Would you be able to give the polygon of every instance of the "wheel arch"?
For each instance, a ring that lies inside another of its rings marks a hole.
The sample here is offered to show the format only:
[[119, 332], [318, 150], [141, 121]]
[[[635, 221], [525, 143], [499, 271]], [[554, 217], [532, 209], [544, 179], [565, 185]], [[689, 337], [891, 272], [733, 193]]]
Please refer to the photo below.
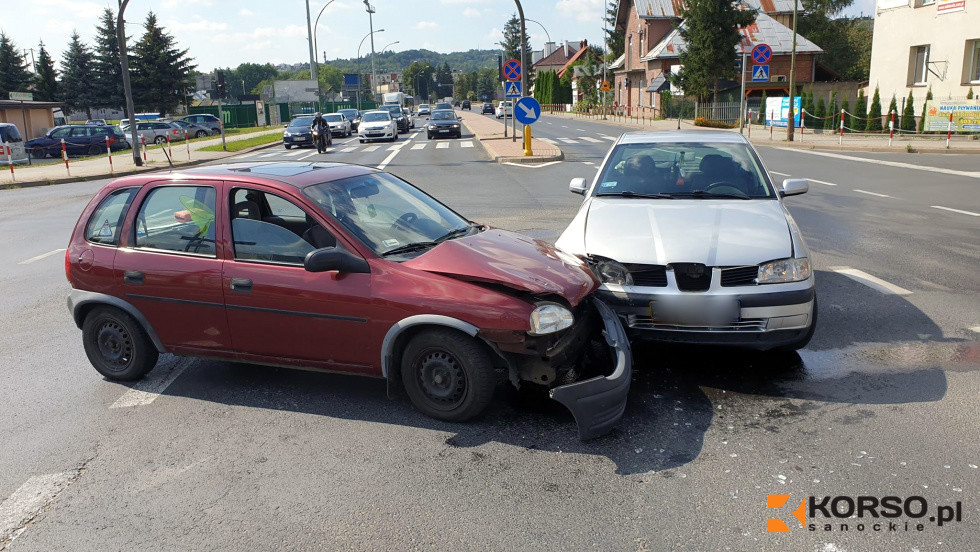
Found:
[[148, 321], [137, 308], [125, 300], [110, 295], [73, 289], [68, 298], [68, 306], [76, 326], [81, 329], [88, 314], [93, 309], [100, 306], [109, 306], [121, 310], [133, 318], [144, 330], [158, 352], [165, 353], [166, 351], [158, 336]]

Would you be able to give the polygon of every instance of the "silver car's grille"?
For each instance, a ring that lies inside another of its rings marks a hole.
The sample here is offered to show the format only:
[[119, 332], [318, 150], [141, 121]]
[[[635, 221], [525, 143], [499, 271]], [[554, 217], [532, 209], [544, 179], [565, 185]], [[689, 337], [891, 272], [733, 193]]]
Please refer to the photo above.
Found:
[[634, 284], [638, 286], [657, 287], [667, 287], [666, 267], [661, 265], [628, 264], [626, 267], [634, 280]]
[[686, 331], [697, 332], [760, 332], [765, 330], [769, 319], [763, 318], [744, 319], [722, 326], [688, 326], [655, 322], [650, 316], [629, 314], [626, 318], [628, 326], [633, 329], [652, 330]]
[[758, 266], [753, 265], [751, 266], [727, 267], [721, 267], [721, 286], [726, 287], [756, 285], [756, 279], [758, 275]]

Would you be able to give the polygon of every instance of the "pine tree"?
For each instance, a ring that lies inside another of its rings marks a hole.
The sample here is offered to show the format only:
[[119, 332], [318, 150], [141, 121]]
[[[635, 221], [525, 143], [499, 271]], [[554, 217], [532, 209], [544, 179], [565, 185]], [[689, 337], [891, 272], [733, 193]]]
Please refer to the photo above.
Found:
[[973, 99], [974, 97], [974, 92], [972, 86], [971, 86], [968, 91], [966, 98], [967, 99]]
[[[863, 130], [864, 121], [860, 119], [866, 117], [867, 113], [867, 100], [862, 89], [860, 89], [853, 116], [848, 116], [846, 123], [847, 128], [857, 131]], [[861, 128], [857, 128], [859, 124]]]
[[616, 59], [624, 53], [625, 43], [625, 31], [621, 29], [617, 29], [616, 20], [616, 15], [619, 2], [615, 0], [610, 0], [606, 10], [606, 35], [605, 40], [608, 53], [606, 62], [610, 63]]
[[823, 128], [826, 130], [833, 130], [835, 127], [834, 123], [839, 113], [839, 107], [837, 101], [837, 92], [835, 89], [832, 93], [830, 103], [826, 114], [827, 118], [823, 122]]
[[927, 114], [928, 102], [933, 99], [933, 97], [930, 86], [928, 90], [924, 101], [918, 128], [919, 132], [925, 132], [925, 122]]
[[100, 24], [96, 29], [93, 70], [94, 78], [92, 95], [95, 107], [117, 109], [122, 109], [125, 101], [116, 30], [116, 17], [111, 9], [105, 8], [100, 19]]
[[159, 112], [161, 116], [174, 110], [183, 98], [186, 91], [191, 88], [190, 73], [196, 67], [187, 56], [187, 50], [177, 50], [173, 37], [165, 32], [158, 24], [156, 15], [150, 11], [144, 24], [144, 34], [138, 43], [134, 46], [131, 66], [133, 70], [132, 82], [133, 94], [137, 110], [150, 110]]
[[34, 100], [41, 101], [53, 102], [58, 100], [57, 72], [54, 67], [54, 63], [46, 49], [42, 41], [39, 45], [39, 51], [37, 61], [37, 71], [34, 81]]
[[758, 116], [758, 123], [764, 125], [766, 124], [766, 117], [765, 113], [767, 100], [767, 95], [765, 90], [763, 90]]
[[[842, 104], [841, 108], [845, 113], [844, 118], [845, 116], [845, 124], [849, 115], [846, 114], [850, 112], [850, 105], [849, 101], [846, 97]], [[839, 113], [835, 120], [835, 124], [834, 128], [839, 131], [839, 127], [841, 122]]]
[[881, 114], [881, 105], [878, 87], [876, 87], [869, 110], [868, 120], [864, 129], [868, 132], [882, 131]]
[[719, 80], [735, 75], [736, 46], [742, 40], [738, 28], [747, 26], [755, 20], [755, 10], [742, 10], [742, 4], [736, 0], [688, 0], [686, 9], [682, 10], [683, 24], [678, 30], [687, 47], [679, 54], [682, 67], [676, 78], [685, 94], [705, 98], [711, 92], [716, 103], [717, 101]]
[[[521, 42], [520, 38], [521, 30], [520, 21], [515, 13], [511, 17], [506, 23], [503, 32], [503, 40], [499, 42], [503, 50], [503, 55], [504, 59], [514, 59], [521, 60]], [[525, 39], [523, 47], [524, 53], [524, 64], [522, 67], [522, 71], [525, 76], [525, 82], [529, 87], [533, 81], [534, 74], [531, 65], [531, 48], [528, 33], [525, 33]]]
[[6, 99], [10, 91], [25, 91], [32, 78], [23, 55], [13, 42], [2, 32], [0, 32], [0, 98]]
[[81, 40], [77, 31], [73, 31], [68, 50], [63, 54], [61, 79], [59, 86], [62, 101], [67, 111], [71, 112], [85, 110], [88, 117], [91, 118], [91, 109], [93, 105], [92, 86], [93, 82], [92, 63], [93, 59], [92, 54], [88, 48]]
[[914, 104], [914, 99], [911, 89], [909, 95], [906, 101], [902, 115], [900, 127], [903, 131], [916, 131]]
[[824, 119], [822, 118], [826, 116], [826, 104], [824, 98], [820, 97], [815, 109], [813, 125], [813, 130], [819, 129], [823, 129], [824, 123]]
[[[885, 128], [887, 128], [887, 123], [892, 121], [892, 115], [893, 113], [897, 120], [898, 114], [898, 110], [896, 97], [893, 93], [893, 96], [890, 102], [886, 116], [886, 121]], [[898, 128], [897, 123], [895, 128]]]
[[[812, 87], [808, 92], [805, 88], [801, 94], [801, 108], [807, 116], [812, 118], [816, 111], [816, 107], [813, 102], [814, 96], [813, 96]], [[810, 128], [813, 123], [812, 119], [808, 122], [804, 119], [804, 126]]]

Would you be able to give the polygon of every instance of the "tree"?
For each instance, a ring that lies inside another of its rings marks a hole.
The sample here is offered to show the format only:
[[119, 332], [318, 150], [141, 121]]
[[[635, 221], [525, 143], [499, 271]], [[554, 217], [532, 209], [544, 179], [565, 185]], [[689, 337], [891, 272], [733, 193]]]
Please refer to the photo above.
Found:
[[900, 124], [901, 130], [914, 132], [916, 129], [916, 125], [914, 107], [914, 98], [911, 90], [910, 89], [908, 98], [906, 100]]
[[[514, 59], [521, 60], [521, 42], [520, 38], [521, 30], [520, 21], [515, 13], [511, 17], [504, 26], [503, 39], [499, 43], [503, 50], [503, 55], [505, 59]], [[525, 64], [522, 68], [526, 83], [530, 87], [534, 77], [531, 65], [531, 48], [528, 36], [525, 33], [525, 39], [523, 47]]]
[[927, 114], [928, 104], [933, 98], [930, 85], [927, 91], [927, 93], [924, 101], [918, 128], [919, 132], [923, 132], [925, 129], [925, 122]]
[[26, 60], [14, 43], [2, 32], [0, 32], [0, 97], [6, 99], [10, 91], [25, 91], [32, 78], [28, 70]]
[[94, 58], [92, 70], [94, 78], [92, 85], [92, 95], [93, 105], [101, 108], [122, 109], [125, 103], [123, 84], [118, 45], [116, 34], [116, 16], [111, 9], [105, 8], [100, 18], [100, 24], [96, 27], [95, 48], [93, 54]]
[[434, 69], [432, 65], [426, 62], [414, 61], [408, 67], [403, 70], [403, 82], [413, 90], [415, 96], [422, 101], [426, 101], [431, 97]]
[[831, 131], [835, 129], [835, 121], [839, 112], [839, 109], [837, 96], [837, 92], [835, 89], [832, 93], [829, 105], [826, 114], [827, 118], [823, 120], [823, 128]]
[[878, 87], [876, 86], [869, 111], [865, 130], [869, 132], [882, 131], [881, 116], [881, 105]]
[[619, 2], [615, 0], [610, 0], [609, 4], [606, 9], [606, 34], [605, 39], [608, 55], [606, 62], [612, 62], [624, 53], [625, 43], [625, 31], [621, 29], [617, 29], [616, 20], [616, 16]]
[[971, 86], [968, 91], [966, 98], [969, 99], [973, 99], [974, 97], [974, 92], [972, 86]]
[[825, 101], [823, 97], [821, 96], [816, 106], [814, 114], [813, 129], [823, 129], [824, 125], [824, 121], [823, 117], [825, 117], [827, 109]]
[[893, 96], [890, 102], [888, 109], [886, 121], [892, 121], [892, 115], [893, 113], [897, 119], [898, 114], [898, 110], [896, 97], [893, 93]]
[[[847, 118], [846, 125], [847, 128], [853, 131], [858, 131], [863, 130], [864, 122], [860, 119], [867, 116], [867, 100], [864, 94], [863, 89], [859, 89], [859, 93], [857, 101], [856, 101], [854, 113]], [[858, 128], [859, 124], [862, 128]]]
[[838, 17], [842, 10], [851, 5], [854, 0], [801, 0], [803, 10], [799, 14], [797, 30], [803, 36], [820, 46], [825, 52], [821, 57], [821, 63], [840, 74], [843, 80], [863, 80], [868, 78], [873, 24], [873, 18], [842, 18]]
[[436, 70], [436, 77], [437, 83], [436, 88], [436, 92], [439, 97], [447, 97], [452, 95], [452, 88], [453, 78], [452, 71], [447, 61]]
[[89, 118], [91, 118], [91, 109], [94, 103], [92, 66], [93, 62], [93, 57], [91, 52], [81, 40], [77, 31], [73, 31], [68, 50], [63, 54], [62, 63], [62, 78], [59, 86], [62, 100], [68, 113], [84, 109]]
[[34, 100], [41, 101], [53, 102], [58, 100], [57, 73], [54, 67], [54, 63], [46, 49], [42, 40], [39, 44], [39, 51], [37, 61], [37, 72], [34, 78]]
[[[812, 87], [808, 90], [804, 89], [801, 95], [801, 108], [805, 114], [810, 116], [812, 118], [816, 113], [816, 107], [814, 103], [814, 99]], [[806, 121], [804, 118], [804, 127], [811, 127], [813, 123], [805, 125]]]
[[704, 98], [712, 91], [715, 102], [717, 99], [720, 79], [734, 76], [735, 72], [734, 64], [736, 57], [735, 47], [742, 40], [738, 28], [747, 26], [755, 20], [755, 11], [739, 9], [741, 4], [735, 0], [688, 0], [687, 7], [680, 12], [684, 20], [678, 30], [687, 45], [680, 55], [680, 63], [684, 66], [676, 75], [676, 81], [686, 94]]
[[767, 98], [766, 90], [763, 90], [758, 116], [758, 124], [766, 125], [766, 119], [765, 112], [766, 108]]
[[184, 97], [185, 93], [194, 86], [189, 81], [190, 72], [196, 67], [187, 56], [187, 50], [178, 50], [175, 45], [175, 40], [158, 25], [156, 14], [150, 11], [144, 23], [144, 33], [141, 39], [133, 48], [133, 94], [137, 110], [150, 110], [159, 112], [161, 116], [174, 110]]

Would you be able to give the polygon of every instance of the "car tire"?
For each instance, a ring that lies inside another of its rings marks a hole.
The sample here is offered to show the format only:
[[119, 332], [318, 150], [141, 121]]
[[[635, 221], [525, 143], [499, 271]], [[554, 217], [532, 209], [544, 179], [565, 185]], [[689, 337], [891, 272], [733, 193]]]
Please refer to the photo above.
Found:
[[433, 418], [453, 422], [461, 422], [471, 419], [483, 412], [492, 400], [495, 384], [495, 374], [488, 350], [472, 337], [450, 329], [433, 329], [420, 332], [407, 344], [401, 359], [401, 375], [404, 387], [413, 405], [424, 414]]
[[292, 147], [292, 145], [288, 144], [284, 144], [284, 148], [287, 150], [290, 150]]
[[221, 130], [219, 129], [214, 129], [211, 134], [213, 135], [211, 136], [218, 136], [221, 134]]
[[88, 151], [88, 155], [93, 156], [94, 156], [98, 155], [102, 153], [102, 148], [97, 145], [93, 144], [89, 146]]
[[364, 144], [365, 142], [365, 140], [363, 139], [359, 139], [359, 143]]
[[83, 324], [83, 343], [86, 354], [94, 368], [108, 380], [129, 381], [140, 379], [156, 365], [158, 358], [158, 352], [144, 330], [131, 316], [114, 307], [98, 306], [88, 313]]
[[197, 131], [195, 135], [195, 138], [202, 138], [207, 136], [208, 134], [206, 131], [202, 130], [198, 131]]
[[810, 325], [806, 333], [796, 340], [792, 342], [776, 347], [775, 350], [785, 352], [789, 352], [796, 351], [803, 348], [808, 345], [814, 335], [818, 317], [818, 308], [816, 295], [814, 295], [813, 304], [813, 313]]
[[158, 144], [158, 145], [162, 144], [167, 140], [162, 136], [158, 136], [154, 138], [154, 144]]
[[432, 140], [433, 138], [432, 134], [427, 134], [427, 140]]
[[39, 148], [35, 148], [30, 150], [30, 156], [34, 159], [44, 159], [47, 155], [44, 149]]

